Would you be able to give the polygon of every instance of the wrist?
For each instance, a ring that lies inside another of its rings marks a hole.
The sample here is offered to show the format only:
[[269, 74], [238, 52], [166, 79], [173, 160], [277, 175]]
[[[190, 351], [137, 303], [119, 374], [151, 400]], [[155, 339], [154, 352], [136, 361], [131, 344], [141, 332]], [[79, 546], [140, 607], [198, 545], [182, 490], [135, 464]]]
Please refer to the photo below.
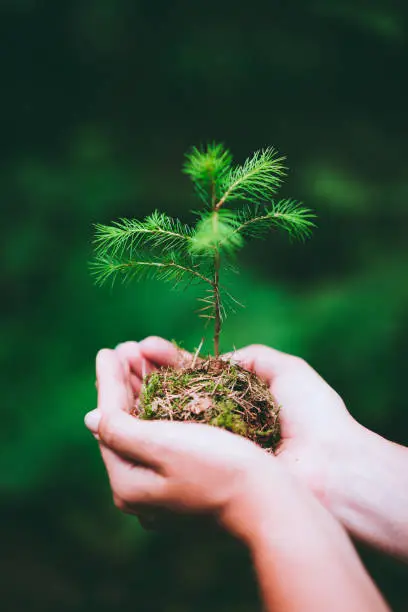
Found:
[[242, 477], [239, 486], [220, 513], [219, 521], [224, 528], [250, 548], [253, 548], [254, 543], [262, 539], [266, 533], [270, 534], [273, 525], [288, 524], [289, 515], [298, 514], [303, 502], [300, 498], [297, 484], [274, 458], [264, 455], [256, 464], [251, 466]]
[[337, 460], [331, 461], [326, 491], [327, 506], [334, 515], [354, 537], [391, 554], [404, 557], [408, 557], [408, 531], [406, 520], [408, 509], [408, 449], [387, 440], [354, 421], [354, 425], [347, 442]]
[[253, 527], [260, 519], [260, 515], [264, 510], [269, 495], [270, 481], [274, 481], [274, 476], [276, 468], [273, 457], [269, 457], [265, 455], [247, 467], [245, 471], [241, 473], [237, 484], [219, 514], [219, 521], [222, 526], [236, 538], [246, 542], [253, 529]]

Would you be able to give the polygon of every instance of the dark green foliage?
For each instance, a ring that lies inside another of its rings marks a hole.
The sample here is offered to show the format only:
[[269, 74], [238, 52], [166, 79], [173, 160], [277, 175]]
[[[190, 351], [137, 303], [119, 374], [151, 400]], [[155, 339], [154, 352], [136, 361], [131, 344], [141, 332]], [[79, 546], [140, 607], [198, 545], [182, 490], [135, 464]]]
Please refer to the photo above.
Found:
[[[115, 610], [221, 612], [254, 612], [260, 610], [251, 565], [236, 548], [201, 531], [152, 535], [140, 529], [135, 519], [115, 511], [99, 454], [82, 425], [83, 414], [95, 405], [93, 356], [100, 347], [153, 334], [182, 339], [184, 347], [192, 351], [202, 337], [202, 322], [192, 315], [199, 286], [184, 292], [169, 291], [171, 284], [148, 282], [103, 291], [93, 286], [86, 269], [92, 224], [126, 216], [143, 218], [157, 208], [187, 221], [189, 208], [200, 208], [190, 197], [187, 176], [177, 172], [179, 154], [189, 143], [222, 135], [240, 160], [259, 143], [276, 143], [287, 152], [294, 171], [276, 197], [298, 196], [319, 211], [319, 230], [307, 246], [287, 243], [283, 236], [253, 243], [244, 254], [240, 275], [228, 275], [228, 287], [246, 305], [222, 327], [222, 350], [257, 342], [304, 356], [344, 398], [357, 420], [394, 440], [407, 443], [406, 371], [408, 338], [407, 161], [405, 130], [408, 3], [386, 0], [365, 3], [316, 1], [264, 2], [249, 6], [228, 0], [222, 12], [220, 3], [168, 2], [149, 3], [132, 0], [85, 0], [70, 2], [3, 0], [0, 5], [4, 59], [2, 211], [3, 293], [1, 326], [2, 348], [2, 455], [3, 583], [2, 608], [15, 612], [111, 612]], [[364, 558], [395, 612], [408, 611], [407, 568], [365, 551]]]

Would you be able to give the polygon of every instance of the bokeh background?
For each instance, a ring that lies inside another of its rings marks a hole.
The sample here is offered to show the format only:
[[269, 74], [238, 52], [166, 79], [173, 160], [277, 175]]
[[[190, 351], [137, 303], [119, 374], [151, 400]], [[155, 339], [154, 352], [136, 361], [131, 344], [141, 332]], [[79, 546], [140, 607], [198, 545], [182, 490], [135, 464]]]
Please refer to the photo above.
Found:
[[[259, 611], [252, 569], [245, 552], [227, 538], [197, 529], [160, 534], [149, 534], [114, 508], [97, 448], [82, 422], [84, 413], [95, 406], [94, 355], [99, 348], [154, 334], [177, 340], [190, 350], [198, 345], [203, 332], [195, 310], [194, 293], [174, 293], [166, 286], [150, 282], [112, 290], [95, 288], [88, 273], [93, 225], [123, 216], [142, 216], [158, 208], [188, 221], [196, 202], [189, 182], [180, 172], [184, 152], [190, 145], [215, 139], [227, 143], [238, 162], [255, 149], [273, 144], [286, 154], [291, 170], [281, 195], [299, 198], [317, 211], [319, 219], [314, 238], [305, 245], [290, 245], [284, 236], [273, 235], [265, 242], [249, 245], [241, 259], [242, 270], [232, 289], [247, 307], [227, 321], [222, 342], [224, 350], [258, 341], [304, 356], [343, 395], [352, 413], [365, 425], [401, 443], [407, 443], [408, 252], [407, 97], [407, 5], [396, 0], [345, 1], [293, 0], [244, 1], [52, 0], [0, 0], [1, 87], [2, 295], [1, 306], [2, 458], [2, 609], [15, 611], [120, 612]], [[363, 549], [365, 563], [396, 611], [408, 609], [407, 568]]]

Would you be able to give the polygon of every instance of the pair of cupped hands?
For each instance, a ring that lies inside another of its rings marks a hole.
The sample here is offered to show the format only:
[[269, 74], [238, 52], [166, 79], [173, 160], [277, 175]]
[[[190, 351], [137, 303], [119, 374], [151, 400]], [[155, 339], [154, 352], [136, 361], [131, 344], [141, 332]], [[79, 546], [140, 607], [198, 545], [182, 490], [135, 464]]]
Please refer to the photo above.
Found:
[[149, 337], [139, 342], [125, 342], [113, 350], [104, 349], [98, 353], [96, 362], [98, 397], [98, 408], [86, 415], [85, 423], [98, 440], [109, 478], [115, 504], [122, 511], [135, 514], [141, 518], [154, 516], [156, 512], [212, 515], [224, 527], [238, 537], [244, 537], [245, 524], [250, 505], [256, 505], [267, 488], [281, 497], [290, 497], [294, 503], [316, 503], [316, 498], [335, 515], [337, 464], [346, 459], [347, 445], [358, 444], [361, 426], [352, 418], [338, 394], [302, 359], [259, 345], [252, 345], [225, 356], [254, 372], [268, 384], [274, 397], [281, 407], [280, 415], [282, 440], [275, 455], [267, 454], [264, 450], [242, 437], [214, 427], [192, 423], [138, 420], [129, 414], [140, 392], [144, 375], [163, 366], [176, 366], [180, 361], [180, 351], [171, 343], [159, 337]]

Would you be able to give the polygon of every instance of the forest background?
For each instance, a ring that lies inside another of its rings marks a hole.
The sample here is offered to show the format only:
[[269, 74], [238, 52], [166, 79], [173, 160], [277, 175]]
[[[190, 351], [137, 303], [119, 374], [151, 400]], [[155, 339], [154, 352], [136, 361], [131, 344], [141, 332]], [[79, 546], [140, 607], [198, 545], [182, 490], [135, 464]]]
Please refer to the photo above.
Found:
[[[1, 332], [2, 416], [1, 438], [2, 500], [4, 609], [13, 611], [106, 612], [114, 611], [173, 612], [248, 612], [259, 609], [253, 575], [246, 553], [227, 538], [200, 530], [153, 534], [142, 531], [134, 518], [121, 516], [114, 507], [96, 445], [82, 424], [84, 413], [95, 406], [94, 355], [99, 348], [154, 334], [181, 341], [191, 351], [202, 338], [202, 322], [194, 315], [195, 291], [177, 293], [156, 282], [112, 290], [94, 287], [88, 271], [94, 223], [126, 216], [143, 217], [157, 208], [188, 222], [196, 202], [188, 180], [179, 170], [187, 147], [210, 140], [225, 141], [239, 163], [255, 149], [273, 144], [288, 157], [290, 172], [281, 195], [299, 198], [318, 213], [318, 229], [307, 244], [289, 244], [285, 235], [272, 234], [266, 242], [253, 242], [240, 259], [242, 271], [234, 280], [234, 294], [247, 306], [225, 322], [222, 350], [261, 342], [305, 357], [344, 398], [352, 414], [368, 427], [396, 441], [408, 444], [407, 376], [408, 302], [407, 45], [408, 5], [392, 0], [326, 2], [317, 0], [208, 2], [125, 0], [1, 0], [0, 9], [2, 96], [1, 186], [3, 271]], [[408, 608], [407, 568], [363, 549], [363, 559], [396, 611]]]

